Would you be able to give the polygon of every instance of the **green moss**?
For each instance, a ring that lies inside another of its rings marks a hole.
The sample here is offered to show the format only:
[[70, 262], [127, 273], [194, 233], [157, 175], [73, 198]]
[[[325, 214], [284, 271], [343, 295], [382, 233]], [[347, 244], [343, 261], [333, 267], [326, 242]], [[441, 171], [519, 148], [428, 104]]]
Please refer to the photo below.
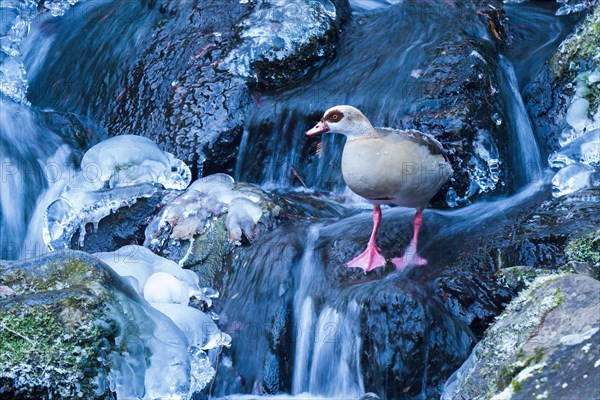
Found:
[[536, 347], [534, 351], [534, 355], [531, 361], [533, 363], [538, 363], [542, 360], [543, 356], [543, 349], [539, 347]]
[[556, 306], [556, 307], [560, 306], [563, 302], [565, 297], [560, 294], [560, 290], [557, 290], [557, 293], [555, 294]]
[[[0, 270], [0, 284], [6, 285], [12, 288], [18, 293], [43, 292], [41, 291], [59, 290], [67, 287], [78, 286], [85, 286], [89, 287], [101, 281], [101, 274], [98, 269], [91, 265], [83, 259], [74, 257], [48, 264], [37, 265], [35, 269], [11, 269], [9, 268]], [[94, 285], [92, 288], [97, 289]]]
[[[97, 346], [102, 337], [100, 329], [93, 324], [94, 316], [81, 311], [94, 305], [95, 299], [85, 295], [65, 294], [57, 299], [55, 295], [37, 298], [32, 304], [16, 301], [4, 305], [0, 310], [0, 386], [26, 391], [27, 397], [86, 398], [96, 398], [94, 378], [103, 373], [103, 368], [100, 363], [101, 355]], [[30, 392], [35, 388], [38, 392]]]
[[225, 216], [215, 218], [211, 219], [210, 223], [207, 229], [199, 235], [195, 236], [192, 245], [192, 252], [184, 264], [198, 275], [200, 286], [215, 286], [220, 287], [219, 283], [225, 273], [225, 267], [230, 264], [224, 261], [233, 246], [228, 241], [229, 237], [226, 226], [226, 220]]
[[584, 236], [578, 239], [569, 242], [566, 247], [565, 253], [569, 261], [585, 262], [594, 265], [600, 263], [600, 230]]
[[498, 380], [498, 386], [501, 390], [509, 384], [514, 384], [515, 378], [522, 370], [531, 365], [539, 363], [542, 359], [544, 354], [542, 348], [536, 347], [533, 355], [526, 355], [521, 347], [515, 355], [514, 361], [502, 367]]
[[560, 363], [556, 362], [550, 367], [553, 369], [560, 369]]
[[514, 378], [511, 382], [511, 385], [513, 389], [514, 393], [515, 393], [521, 390], [523, 386], [521, 382], [515, 379]]
[[558, 52], [554, 55], [551, 61], [552, 70], [558, 77], [562, 77], [568, 79], [573, 79], [578, 72], [582, 64], [587, 64], [589, 69], [593, 67], [600, 68], [600, 60], [597, 56], [600, 52], [600, 47], [598, 43], [598, 37], [600, 37], [600, 7], [595, 7], [592, 13], [590, 13], [574, 33], [565, 40], [561, 45]]

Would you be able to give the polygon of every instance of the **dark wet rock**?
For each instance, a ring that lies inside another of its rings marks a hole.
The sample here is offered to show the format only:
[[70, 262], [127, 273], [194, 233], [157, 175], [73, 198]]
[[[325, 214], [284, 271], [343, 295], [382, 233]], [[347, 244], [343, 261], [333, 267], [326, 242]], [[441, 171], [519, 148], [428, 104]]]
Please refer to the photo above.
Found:
[[[334, 24], [321, 4], [314, 1], [301, 0], [292, 4], [268, 2], [242, 4], [238, 1], [221, 2], [207, 1], [196, 7], [184, 7], [175, 2], [171, 3], [169, 16], [154, 34], [151, 45], [131, 72], [122, 95], [108, 119], [109, 130], [115, 134], [134, 130], [157, 140], [167, 150], [187, 162], [198, 176], [218, 172], [232, 173], [243, 129], [245, 112], [251, 101], [248, 81], [255, 81], [250, 70], [260, 75], [260, 81], [271, 86], [280, 86], [302, 75], [317, 58], [325, 58], [327, 51], [317, 56], [320, 46], [330, 46], [339, 23]], [[251, 38], [255, 29], [262, 33], [271, 32], [273, 37]], [[293, 13], [294, 5], [311, 14]], [[280, 54], [279, 42], [284, 42], [285, 54]], [[260, 40], [260, 51], [250, 47], [256, 44], [255, 40]], [[160, 111], [147, 118], [148, 109]], [[255, 17], [265, 13], [274, 20]], [[248, 74], [239, 74], [239, 70], [248, 68]], [[275, 24], [285, 27], [280, 31], [276, 31]]]
[[47, 127], [58, 135], [73, 148], [81, 152], [76, 159], [76, 164], [79, 163], [81, 157], [84, 152], [105, 137], [106, 135], [102, 128], [93, 123], [89, 120], [71, 113], [62, 113], [48, 110], [40, 113], [40, 115]]
[[[62, 111], [91, 115], [105, 125], [110, 135], [139, 134], [156, 140], [164, 151], [171, 152], [191, 166], [196, 177], [217, 172], [232, 172], [243, 128], [245, 113], [252, 101], [248, 84], [256, 78], [230, 73], [243, 65], [260, 74], [262, 80], [271, 87], [277, 87], [303, 76], [316, 62], [329, 56], [343, 17], [348, 15], [349, 6], [346, 0], [337, 0], [333, 3], [310, 0], [297, 0], [293, 4], [280, 2], [241, 2], [237, 0], [188, 2], [166, 0], [155, 2], [142, 2], [129, 6], [108, 2], [74, 7], [68, 18], [40, 18], [36, 23], [36, 37], [49, 42], [50, 51], [43, 64], [43, 73], [36, 69], [32, 82], [31, 99], [33, 104]], [[255, 29], [272, 32], [267, 40], [260, 43], [261, 52], [248, 54], [249, 47], [258, 37], [251, 38]], [[79, 68], [65, 68], [65, 57], [52, 57], [58, 46]], [[39, 68], [31, 43], [31, 67]], [[271, 18], [257, 18], [264, 13]], [[282, 55], [281, 43], [286, 49]], [[221, 64], [227, 59], [227, 66]]]
[[110, 252], [115, 251], [124, 246], [134, 244], [143, 245], [144, 237], [144, 232], [150, 217], [155, 214], [160, 203], [165, 193], [158, 192], [147, 198], [140, 198], [134, 203], [128, 206], [124, 206], [113, 212], [100, 220], [96, 227], [91, 223], [86, 224], [85, 239], [80, 247], [80, 233], [78, 229], [72, 237], [70, 243], [70, 248], [76, 250], [81, 250], [89, 253], [106, 252]]
[[593, 247], [589, 247], [589, 241], [600, 220], [598, 216], [600, 209], [598, 202], [598, 189], [592, 189], [548, 200], [543, 200], [550, 195], [546, 189], [537, 195], [537, 200], [531, 202], [511, 224], [501, 228], [497, 236], [486, 245], [484, 251], [489, 261], [499, 273], [499, 277], [505, 281], [513, 290], [521, 289], [533, 278], [545, 270], [565, 271], [571, 270], [576, 266], [564, 267], [569, 260], [579, 260], [568, 254], [574, 243], [582, 243], [582, 254], [593, 256]]
[[434, 294], [423, 290], [423, 286], [408, 281], [404, 282], [398, 280], [395, 284], [379, 285], [363, 304], [361, 329], [363, 342], [361, 362], [366, 389], [381, 394], [384, 399], [436, 398], [445, 379], [468, 354], [475, 341], [467, 325], [459, 322], [449, 314], [441, 301], [427, 301], [426, 297]]
[[294, 324], [293, 317], [294, 276], [289, 266], [298, 262], [302, 254], [301, 246], [304, 240], [295, 233], [299, 223], [294, 227], [284, 226], [259, 238], [250, 248], [237, 248], [232, 258], [232, 270], [228, 273], [222, 295], [225, 303], [221, 312], [219, 323], [223, 330], [232, 336], [232, 348], [223, 350], [212, 395], [219, 396], [235, 393], [268, 393], [291, 392], [291, 384], [293, 361]]
[[[427, 399], [439, 396], [445, 381], [455, 367], [461, 364], [487, 327], [515, 292], [495, 279], [496, 265], [489, 248], [494, 232], [486, 231], [466, 249], [456, 250], [462, 241], [460, 233], [448, 236], [443, 232], [453, 225], [452, 221], [426, 214], [422, 239], [425, 244], [420, 253], [431, 261], [429, 265], [395, 273], [392, 265], [366, 275], [360, 270], [347, 269], [344, 264], [362, 250], [366, 243], [370, 220], [365, 215], [353, 217], [354, 223], [348, 220], [349, 227], [343, 237], [326, 239], [324, 244], [329, 242], [323, 250], [326, 263], [323, 272], [334, 285], [352, 285], [352, 291], [364, 308], [361, 319], [361, 329], [363, 340], [363, 353], [361, 365], [364, 372], [365, 390], [371, 390], [388, 399], [414, 399], [424, 394]], [[378, 242], [387, 257], [400, 256], [410, 240], [412, 212], [398, 209], [384, 211], [384, 219]], [[440, 241], [443, 235], [444, 245], [434, 243]]]
[[261, 89], [281, 87], [303, 76], [320, 64], [332, 54], [339, 30], [349, 15], [349, 5], [347, 0], [322, 1], [304, 0], [283, 1], [279, 0], [272, 0], [256, 4], [252, 12], [239, 23], [238, 42], [222, 63], [232, 74], [241, 76], [257, 85]]
[[[494, 286], [491, 271], [484, 275], [487, 265], [477, 272], [477, 278], [472, 277], [474, 271], [466, 266], [461, 278], [459, 268], [446, 271], [438, 264], [405, 273], [391, 272], [389, 268], [366, 276], [362, 272], [346, 269], [344, 265], [351, 255], [333, 250], [338, 246], [344, 246], [345, 241], [332, 236], [333, 232], [343, 231], [353, 238], [351, 223], [362, 216], [361, 226], [366, 227], [370, 219], [363, 214], [322, 229], [317, 240], [313, 272], [308, 272], [299, 256], [310, 251], [302, 233], [290, 231], [291, 227], [282, 225], [249, 248], [240, 248], [234, 259], [234, 267], [226, 282], [221, 324], [234, 337], [231, 353], [227, 354], [229, 367], [221, 367], [214, 395], [223, 395], [237, 391], [250, 392], [258, 381], [261, 388], [271, 387], [272, 377], [291, 373], [288, 364], [292, 363], [289, 349], [294, 347], [294, 337], [278, 334], [280, 351], [271, 347], [273, 332], [285, 331], [296, 330], [295, 347], [314, 330], [320, 331], [315, 318], [309, 328], [291, 310], [304, 300], [297, 295], [303, 284], [309, 285], [307, 296], [313, 299], [316, 315], [327, 323], [329, 317], [340, 316], [329, 323], [336, 327], [333, 346], [353, 346], [354, 335], [344, 336], [346, 321], [357, 330], [361, 348], [359, 361], [365, 390], [377, 393], [382, 399], [417, 398], [424, 392], [429, 399], [436, 396], [447, 378], [465, 359], [477, 340], [471, 329], [481, 331], [501, 311], [502, 303], [508, 301], [509, 293], [502, 285]], [[325, 344], [323, 349], [306, 348], [312, 358], [322, 357], [320, 363], [313, 361], [302, 374], [307, 377], [311, 393], [326, 395], [335, 382], [336, 372], [332, 372], [331, 383], [318, 379], [317, 371], [336, 371], [339, 364], [330, 364], [344, 351], [339, 349], [329, 356]], [[387, 226], [398, 226], [396, 233], [411, 221], [407, 215], [397, 215], [389, 220]], [[341, 360], [351, 369], [343, 373], [351, 375], [354, 367], [347, 358]], [[277, 389], [288, 391], [290, 387], [280, 382]], [[273, 354], [277, 355], [278, 364], [271, 364]], [[456, 287], [447, 282], [452, 276]], [[314, 346], [321, 346], [321, 336]], [[263, 323], [255, 326], [257, 319]]]
[[[217, 382], [216, 394], [223, 395], [235, 390], [251, 391], [255, 381], [262, 382], [267, 376], [263, 367], [268, 359], [250, 360], [247, 353], [258, 354], [252, 349], [267, 347], [270, 322], [257, 333], [244, 327], [257, 319], [271, 322], [271, 315], [290, 299], [286, 293], [296, 292], [293, 307], [298, 309], [304, 299], [298, 291], [306, 290], [305, 296], [312, 298], [315, 316], [308, 330], [295, 311], [291, 322], [299, 335], [310, 334], [310, 329], [318, 329], [317, 320], [332, 318], [336, 335], [329, 353], [326, 346], [305, 349], [314, 359], [303, 371], [310, 393], [326, 395], [336, 383], [336, 375], [323, 379], [317, 371], [337, 371], [336, 360], [345, 352], [337, 347], [356, 346], [352, 341], [360, 337], [360, 366], [365, 390], [375, 392], [383, 399], [412, 399], [425, 394], [429, 399], [439, 394], [446, 379], [465, 359], [483, 331], [509, 300], [512, 293], [503, 284], [495, 282], [493, 259], [485, 253], [487, 243], [503, 228], [495, 226], [519, 210], [507, 208], [506, 214], [493, 221], [480, 221], [469, 228], [481, 232], [472, 252], [465, 254], [457, 250], [468, 234], [454, 227], [456, 221], [425, 211], [422, 254], [431, 260], [430, 265], [396, 273], [391, 266], [366, 275], [360, 270], [346, 268], [344, 263], [364, 249], [371, 229], [371, 213], [364, 213], [325, 225], [319, 230], [311, 259], [311, 244], [306, 242], [306, 234], [283, 224], [249, 248], [240, 250], [224, 288], [223, 328], [228, 331], [238, 329], [238, 342], [234, 338], [230, 356], [231, 367], [221, 369], [225, 382], [238, 382], [237, 386], [221, 385]], [[410, 240], [413, 211], [398, 208], [386, 209], [378, 243], [387, 257], [399, 256]], [[348, 377], [357, 372], [351, 359], [344, 358], [339, 362], [349, 366]], [[254, 332], [252, 345], [243, 335]], [[305, 336], [295, 336], [298, 347]], [[347, 329], [356, 331], [356, 335], [345, 333]], [[485, 216], [487, 208], [480, 211]], [[287, 343], [288, 349], [295, 345]]]
[[600, 282], [583, 275], [547, 275], [538, 278], [509, 305], [501, 317], [486, 333], [485, 337], [475, 348], [466, 363], [448, 380], [442, 399], [484, 399], [502, 393], [499, 398], [527, 399], [539, 396], [550, 398], [594, 398], [597, 394], [600, 370], [592, 364], [598, 360], [599, 353], [598, 334], [600, 329], [599, 304]]
[[[515, 183], [508, 172], [509, 159], [507, 117], [502, 98], [509, 89], [506, 85], [500, 86], [500, 73], [495, 53], [496, 49], [488, 43], [471, 40], [465, 40], [442, 51], [420, 78], [425, 88], [424, 96], [414, 104], [414, 114], [405, 118], [403, 122], [403, 128], [414, 128], [433, 134], [442, 141], [449, 154], [454, 173], [449, 184], [434, 198], [433, 203], [438, 206], [446, 203], [451, 206], [468, 204], [471, 200], [486, 192], [503, 193]], [[499, 125], [496, 121], [503, 121]]]
[[[104, 116], [110, 133], [115, 135], [127, 132], [136, 132], [151, 138], [159, 143], [163, 150], [170, 152], [190, 165], [196, 176], [202, 175], [202, 165], [206, 156], [203, 151], [225, 155], [223, 159], [211, 159], [211, 169], [231, 170], [241, 134], [244, 110], [250, 102], [250, 95], [244, 80], [222, 71], [216, 67], [232, 45], [236, 24], [249, 9], [249, 5], [233, 1], [221, 2], [207, 1], [197, 4], [186, 2], [166, 1], [161, 7], [164, 18], [148, 38], [150, 44], [129, 71], [125, 85], [116, 102], [111, 103], [111, 112]], [[218, 140], [224, 149], [212, 149]]]
[[[60, 251], [38, 258], [12, 263], [0, 262], [0, 284], [11, 288], [17, 294], [0, 300], [0, 398], [70, 398], [113, 399], [108, 382], [112, 380], [115, 388], [126, 383], [133, 392], [143, 396], [143, 383], [146, 369], [138, 366], [152, 363], [152, 353], [159, 355], [155, 334], [160, 320], [161, 330], [172, 326], [173, 332], [177, 329], [165, 316], [161, 317], [139, 298], [136, 292], [105, 264], [85, 253]], [[175, 335], [163, 342], [171, 351], [187, 355], [187, 343]], [[190, 368], [184, 364], [168, 372], [179, 373]], [[123, 379], [123, 368], [129, 370]], [[142, 384], [141, 393], [139, 385], [141, 379]]]

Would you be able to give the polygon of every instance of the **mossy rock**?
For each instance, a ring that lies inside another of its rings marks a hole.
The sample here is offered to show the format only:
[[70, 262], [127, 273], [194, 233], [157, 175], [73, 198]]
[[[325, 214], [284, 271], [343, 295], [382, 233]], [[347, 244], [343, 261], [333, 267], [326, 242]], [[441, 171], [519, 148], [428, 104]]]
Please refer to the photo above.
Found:
[[227, 267], [230, 263], [227, 261], [234, 246], [227, 241], [229, 236], [225, 224], [226, 216], [222, 216], [217, 218], [212, 219], [206, 230], [201, 234], [195, 236], [193, 241], [190, 245], [192, 248], [190, 253], [183, 265], [189, 268], [198, 274], [200, 286], [209, 287], [219, 283]]
[[[61, 251], [37, 258], [18, 262], [0, 261], [0, 284], [13, 290], [17, 295], [0, 299], [0, 398], [39, 399], [62, 398], [67, 399], [113, 399], [122, 386], [136, 397], [144, 397], [146, 372], [153, 360], [153, 355], [160, 352], [151, 344], [156, 338], [157, 324], [162, 322], [150, 306], [108, 266], [90, 255], [75, 251]], [[169, 349], [187, 354], [187, 343], [176, 338], [166, 344]], [[190, 368], [184, 356], [183, 370]], [[131, 375], [123, 375], [123, 368], [127, 369]]]
[[[597, 393], [597, 383], [600, 378], [600, 369], [593, 367], [600, 353], [599, 341], [593, 339], [600, 331], [600, 317], [598, 313], [598, 294], [600, 290], [600, 283], [588, 276], [577, 274], [539, 276], [511, 303], [493, 326], [486, 331], [485, 338], [476, 346], [468, 360], [447, 382], [441, 400], [468, 399], [481, 400], [485, 399], [582, 398], [596, 398], [590, 394]], [[566, 371], [560, 366], [569, 360], [577, 360], [577, 374], [568, 373], [570, 378], [565, 380]], [[577, 386], [572, 384], [577, 380]]]
[[600, 68], [600, 59], [598, 55], [600, 52], [600, 43], [598, 39], [600, 36], [600, 7], [596, 6], [593, 10], [580, 25], [572, 35], [562, 42], [558, 51], [551, 59], [551, 64], [553, 72], [559, 77], [572, 78], [578, 73], [581, 67], [587, 69]]
[[600, 230], [589, 234], [569, 242], [566, 248], [566, 255], [570, 261], [574, 261], [585, 262], [593, 264], [600, 264]]
[[569, 261], [585, 263], [591, 272], [590, 275], [596, 279], [600, 279], [600, 230], [589, 234], [577, 239], [571, 241], [566, 245], [565, 253]]
[[[101, 360], [107, 349], [102, 347], [103, 339], [106, 335], [99, 326], [94, 323], [99, 303], [96, 297], [77, 289], [67, 289], [61, 291], [37, 293], [29, 296], [18, 296], [0, 301], [0, 384], [0, 393], [11, 393], [14, 397], [35, 399], [53, 396], [61, 398], [110, 398], [109, 393], [99, 392], [95, 381], [96, 377], [105, 377], [108, 372], [105, 365], [96, 360]], [[83, 313], [85, 309], [95, 310], [90, 314]]]

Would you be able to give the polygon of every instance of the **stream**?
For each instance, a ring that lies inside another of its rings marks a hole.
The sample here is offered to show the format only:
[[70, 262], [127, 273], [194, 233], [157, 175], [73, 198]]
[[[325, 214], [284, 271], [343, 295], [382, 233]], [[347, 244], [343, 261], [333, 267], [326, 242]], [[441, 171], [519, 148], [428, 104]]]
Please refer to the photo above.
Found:
[[[316, 154], [316, 141], [303, 136], [326, 109], [337, 104], [351, 104], [361, 109], [375, 126], [414, 127], [410, 116], [421, 111], [421, 100], [431, 88], [429, 80], [415, 78], [438, 68], [440, 49], [464, 39], [490, 41], [474, 13], [459, 21], [441, 6], [429, 9], [414, 1], [351, 0], [352, 19], [342, 30], [332, 58], [291, 85], [279, 89], [254, 91], [240, 136], [235, 165], [227, 171], [239, 182], [247, 182], [286, 198], [311, 204], [310, 197], [335, 204], [317, 217], [285, 222], [233, 253], [231, 273], [224, 275], [220, 298], [216, 303], [220, 328], [232, 337], [232, 347], [208, 352], [217, 373], [206, 394], [212, 398], [242, 399], [270, 395], [274, 398], [360, 399], [367, 392], [374, 392], [382, 399], [393, 399], [397, 390], [407, 399], [428, 399], [438, 397], [447, 378], [463, 363], [487, 326], [511, 297], [510, 291], [491, 283], [496, 270], [487, 249], [508, 243], [508, 233], [522, 229], [517, 225], [552, 196], [548, 191], [552, 175], [523, 100], [523, 92], [578, 20], [573, 16], [555, 16], [557, 4], [541, 1], [506, 5], [513, 42], [491, 66], [504, 115], [496, 115], [494, 124], [508, 128], [505, 142], [491, 143], [484, 128], [475, 133], [477, 146], [470, 157], [468, 180], [453, 182], [425, 213], [419, 252], [429, 261], [425, 267], [394, 272], [390, 266], [368, 275], [338, 267], [358, 252], [370, 233], [371, 205], [348, 190], [339, 171], [343, 139], [335, 134], [323, 137], [320, 156]], [[27, 33], [10, 33], [14, 53], [4, 52], [1, 62], [27, 74], [12, 77], [15, 87], [0, 94], [1, 197], [0, 202], [0, 259], [24, 259], [47, 252], [41, 237], [45, 209], [70, 185], [84, 151], [110, 137], [106, 114], [116, 92], [123, 96], [128, 66], [145, 52], [144, 36], [163, 23], [164, 13], [150, 1], [122, 2], [118, 0], [54, 1], [64, 8], [37, 14], [30, 2], [14, 0], [17, 16], [31, 25]], [[387, 257], [398, 256], [411, 239], [413, 210], [384, 206], [379, 242]], [[82, 36], [96, 51], [81, 58]], [[457, 23], [471, 27], [464, 32], [455, 28]], [[464, 305], [454, 294], [463, 290]]]

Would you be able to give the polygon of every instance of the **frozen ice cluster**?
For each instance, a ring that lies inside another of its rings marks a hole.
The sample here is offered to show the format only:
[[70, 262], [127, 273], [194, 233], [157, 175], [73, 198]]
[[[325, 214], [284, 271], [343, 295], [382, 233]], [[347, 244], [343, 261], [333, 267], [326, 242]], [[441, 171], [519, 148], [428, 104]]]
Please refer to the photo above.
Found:
[[597, 103], [594, 110], [591, 106], [589, 96], [591, 92], [600, 90], [600, 69], [579, 73], [575, 83], [575, 93], [566, 113], [566, 121], [568, 125], [562, 132], [559, 142], [561, 149], [550, 155], [549, 160], [550, 167], [560, 169], [552, 180], [554, 197], [556, 197], [572, 193], [588, 187], [600, 185], [600, 108]]
[[256, 2], [253, 12], [240, 23], [241, 33], [241, 44], [232, 50], [222, 64], [233, 74], [252, 79], [256, 79], [252, 67], [255, 61], [283, 61], [295, 55], [299, 49], [310, 45], [324, 36], [332, 29], [336, 14], [335, 6], [328, 0], [321, 1], [311, 0], [270, 0]]
[[[32, 0], [2, 0], [0, 6], [0, 92], [17, 102], [27, 103], [26, 98], [28, 87], [25, 69], [23, 63], [21, 49], [21, 42], [28, 35], [31, 20], [38, 15], [40, 2]], [[61, 16], [73, 5], [80, 0], [52, 0], [45, 2], [44, 7], [49, 10], [52, 16]]]
[[[176, 394], [184, 398], [204, 388], [214, 377], [215, 371], [211, 365], [205, 351], [223, 346], [229, 347], [231, 342], [230, 336], [220, 331], [210, 315], [188, 305], [191, 299], [195, 298], [210, 307], [213, 298], [218, 297], [218, 293], [211, 289], [198, 287], [198, 278], [194, 272], [182, 269], [174, 262], [156, 255], [146, 248], [140, 246], [130, 245], [113, 252], [98, 253], [94, 255], [107, 264], [116, 272], [155, 309], [166, 316], [173, 322], [187, 342], [191, 368], [189, 387], [189, 393], [176, 393], [174, 382], [181, 380], [181, 376], [171, 376], [162, 374], [165, 365], [181, 363], [185, 364], [188, 360], [166, 359], [154, 359], [146, 373], [144, 385], [144, 398], [172, 398]], [[117, 393], [118, 398], [139, 398], [139, 389], [137, 393]], [[121, 390], [133, 391], [136, 386], [123, 381], [124, 385]]]
[[470, 197], [474, 195], [478, 192], [487, 192], [495, 189], [500, 179], [500, 166], [501, 162], [498, 148], [491, 134], [488, 130], [479, 130], [475, 141], [473, 154], [468, 161], [469, 168], [466, 170], [469, 175], [470, 186], [464, 196], [460, 197], [454, 188], [450, 187], [446, 195], [446, 202], [451, 207], [455, 207], [460, 204], [467, 203]]
[[193, 240], [194, 236], [202, 233], [208, 226], [213, 218], [226, 215], [225, 224], [229, 234], [229, 242], [240, 245], [243, 235], [249, 240], [254, 240], [256, 233], [256, 226], [263, 215], [264, 196], [249, 187], [234, 187], [234, 179], [228, 175], [219, 173], [204, 177], [192, 183], [185, 192], [172, 199], [150, 223], [145, 231], [146, 239], [144, 245], [152, 249], [161, 248], [167, 240], [181, 241], [188, 240]]
[[[595, 0], [556, 0], [557, 3], [561, 3], [563, 5], [556, 11], [556, 15], [565, 15], [576, 12], [580, 12], [587, 9], [591, 7]], [[522, 3], [529, 0], [504, 0], [504, 3]]]
[[556, 12], [556, 15], [566, 15], [571, 13], [583, 11], [592, 7], [596, 0], [557, 0], [557, 2], [563, 4]]
[[81, 246], [85, 237], [85, 225], [91, 222], [96, 227], [100, 220], [118, 208], [135, 203], [139, 198], [150, 197], [161, 188], [183, 190], [188, 186], [191, 180], [190, 170], [184, 163], [168, 153], [161, 151], [153, 141], [144, 137], [132, 135], [121, 135], [104, 141], [94, 146], [86, 152], [82, 159], [80, 168], [74, 175], [63, 178], [68, 180], [60, 197], [47, 208], [43, 224], [43, 236], [45, 244], [52, 250], [60, 248], [68, 248], [72, 236], [79, 229]]

